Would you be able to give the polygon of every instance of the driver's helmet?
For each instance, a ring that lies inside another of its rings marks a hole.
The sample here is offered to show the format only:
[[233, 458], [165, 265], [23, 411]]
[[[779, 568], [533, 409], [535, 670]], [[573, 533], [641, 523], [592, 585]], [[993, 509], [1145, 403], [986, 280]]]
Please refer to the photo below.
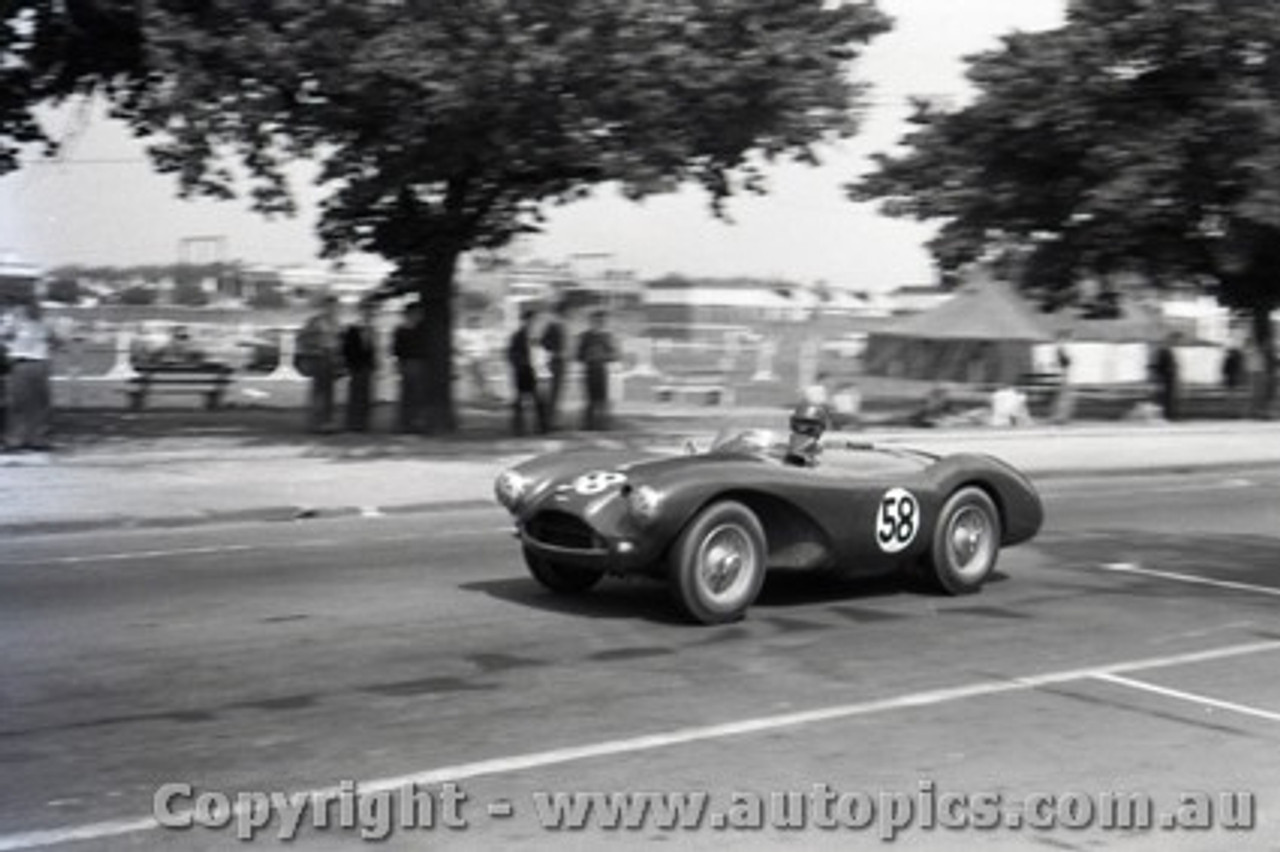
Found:
[[791, 434], [784, 460], [789, 464], [806, 467], [811, 467], [817, 464], [817, 456], [822, 451], [821, 439], [827, 427], [829, 418], [825, 407], [814, 403], [802, 403], [794, 409], [790, 419]]
[[790, 427], [793, 434], [815, 439], [820, 439], [828, 427], [829, 419], [828, 413], [824, 405], [813, 403], [801, 403], [793, 410], [790, 420]]

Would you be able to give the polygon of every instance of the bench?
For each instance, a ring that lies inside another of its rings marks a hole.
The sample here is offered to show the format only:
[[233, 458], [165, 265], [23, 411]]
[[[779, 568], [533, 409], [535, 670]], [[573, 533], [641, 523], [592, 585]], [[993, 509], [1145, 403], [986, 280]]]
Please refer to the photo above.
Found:
[[719, 372], [699, 371], [690, 371], [680, 375], [669, 375], [662, 381], [652, 387], [656, 402], [667, 403], [683, 400], [705, 405], [717, 406], [723, 404], [732, 405], [734, 401], [733, 389], [725, 382], [723, 374]]
[[182, 393], [204, 395], [205, 409], [214, 410], [220, 406], [226, 388], [230, 386], [232, 369], [225, 365], [211, 364], [197, 367], [154, 367], [140, 370], [137, 375], [129, 379], [125, 391], [128, 396], [130, 408], [136, 411], [145, 408], [149, 397], [155, 393]]
[[708, 384], [665, 384], [654, 386], [654, 393], [657, 401], [663, 403], [674, 402], [683, 399], [713, 406], [732, 403], [732, 390], [722, 385]]

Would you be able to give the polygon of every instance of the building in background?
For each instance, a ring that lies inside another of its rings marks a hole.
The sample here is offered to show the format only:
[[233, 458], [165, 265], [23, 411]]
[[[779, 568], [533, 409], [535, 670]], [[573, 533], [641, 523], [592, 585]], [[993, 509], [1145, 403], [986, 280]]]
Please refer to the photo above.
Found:
[[14, 256], [0, 255], [0, 310], [11, 305], [32, 300], [37, 296], [37, 286], [42, 277], [42, 270], [33, 265], [24, 263]]

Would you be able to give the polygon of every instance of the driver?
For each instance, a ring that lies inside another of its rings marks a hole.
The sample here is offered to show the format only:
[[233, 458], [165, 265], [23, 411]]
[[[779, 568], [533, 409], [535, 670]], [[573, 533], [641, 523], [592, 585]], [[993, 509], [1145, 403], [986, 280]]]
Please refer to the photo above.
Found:
[[817, 465], [817, 457], [822, 450], [821, 439], [828, 426], [829, 418], [826, 407], [815, 403], [802, 403], [793, 410], [790, 420], [791, 432], [786, 453], [784, 459], [787, 464], [805, 467], [812, 467]]

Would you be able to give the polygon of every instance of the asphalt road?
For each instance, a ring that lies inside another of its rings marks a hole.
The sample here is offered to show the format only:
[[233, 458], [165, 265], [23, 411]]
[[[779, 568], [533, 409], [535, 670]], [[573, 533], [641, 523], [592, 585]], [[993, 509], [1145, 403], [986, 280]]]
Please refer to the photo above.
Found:
[[[354, 785], [368, 795], [349, 817], [371, 834], [381, 833], [394, 791], [420, 781], [416, 828], [395, 827], [383, 849], [624, 848], [662, 841], [670, 848], [862, 849], [905, 848], [1280, 850], [1280, 510], [1280, 471], [1055, 480], [1043, 484], [1049, 523], [1037, 542], [1004, 552], [999, 577], [978, 596], [957, 599], [926, 595], [894, 581], [840, 582], [804, 575], [772, 576], [747, 622], [716, 629], [683, 624], [659, 585], [610, 580], [581, 601], [556, 599], [525, 576], [503, 514], [495, 510], [14, 539], [0, 544], [0, 849], [242, 849], [235, 828], [174, 830], [154, 823], [156, 790], [168, 789], [175, 812], [201, 802], [219, 817], [220, 793], [312, 792], [333, 799], [326, 812], [335, 824]], [[558, 792], [709, 794], [709, 812], [687, 827], [547, 829]], [[1100, 826], [1114, 793], [1147, 798], [1158, 825], [1140, 832]], [[314, 804], [296, 848], [351, 848], [361, 830], [314, 829]], [[269, 847], [284, 825], [280, 817], [257, 835]], [[1228, 830], [1216, 824], [1233, 818], [1254, 827]]]

